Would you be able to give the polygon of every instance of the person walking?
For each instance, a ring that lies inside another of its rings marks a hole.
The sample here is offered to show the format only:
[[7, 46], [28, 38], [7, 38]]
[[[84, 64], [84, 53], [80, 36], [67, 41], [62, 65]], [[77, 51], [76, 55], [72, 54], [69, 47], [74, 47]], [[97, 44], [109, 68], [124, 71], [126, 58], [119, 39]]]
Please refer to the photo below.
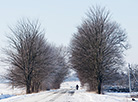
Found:
[[79, 85], [76, 85], [76, 90], [80, 89], [79, 88]]

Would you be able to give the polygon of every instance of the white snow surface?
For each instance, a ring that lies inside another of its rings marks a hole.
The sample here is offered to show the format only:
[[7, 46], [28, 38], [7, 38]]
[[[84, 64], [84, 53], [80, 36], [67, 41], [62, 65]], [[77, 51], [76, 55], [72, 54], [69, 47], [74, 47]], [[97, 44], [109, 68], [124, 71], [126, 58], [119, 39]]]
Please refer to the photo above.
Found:
[[[16, 94], [16, 96], [8, 97], [10, 98], [1, 99], [0, 102], [138, 102], [138, 98], [134, 98], [136, 99], [136, 101], [132, 101], [132, 97], [131, 99], [129, 93], [107, 93], [103, 95], [100, 95], [93, 92], [86, 92], [84, 88], [79, 88], [79, 90], [75, 90], [75, 86], [78, 84], [80, 87], [80, 82], [78, 81], [72, 81], [70, 82], [65, 82], [61, 84], [61, 88], [57, 90], [43, 91], [43, 92], [28, 94], [23, 94], [24, 90], [20, 90], [16, 89], [15, 90], [6, 88], [6, 89], [1, 89], [2, 88], [6, 87], [2, 85], [0, 85], [0, 91], [1, 93], [2, 91], [3, 96], [6, 94]], [[21, 94], [23, 95], [19, 95], [19, 91]], [[13, 92], [10, 92], [11, 91]]]
[[23, 89], [15, 88], [11, 86], [7, 83], [0, 83], [0, 94], [3, 95], [3, 94], [16, 95], [25, 94], [25, 90]]

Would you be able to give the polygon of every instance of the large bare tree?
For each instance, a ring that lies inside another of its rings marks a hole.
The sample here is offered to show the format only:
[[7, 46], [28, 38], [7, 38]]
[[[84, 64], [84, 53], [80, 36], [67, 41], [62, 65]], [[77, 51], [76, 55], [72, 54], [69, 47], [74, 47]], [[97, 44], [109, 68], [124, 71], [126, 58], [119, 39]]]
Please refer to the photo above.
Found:
[[18, 87], [26, 87], [26, 93], [36, 92], [39, 91], [40, 87], [44, 77], [52, 70], [51, 64], [53, 59], [51, 58], [52, 56], [50, 45], [45, 39], [44, 36], [45, 33], [40, 28], [40, 23], [39, 25], [38, 21], [31, 21], [27, 19], [24, 19], [19, 21], [15, 27], [11, 28], [10, 29], [12, 33], [12, 36], [8, 36], [8, 38], [10, 42], [10, 46], [5, 50], [7, 57], [6, 61], [10, 64], [10, 66], [8, 70], [8, 74], [5, 77], [10, 80], [11, 84]]
[[70, 47], [71, 49], [71, 60], [73, 68], [75, 69], [82, 84], [83, 86], [86, 82], [89, 86], [89, 90], [92, 91], [97, 91], [100, 95], [103, 82], [108, 81], [113, 75], [123, 64], [123, 53], [125, 49], [126, 51], [127, 45], [127, 37], [125, 31], [121, 29], [120, 25], [114, 21], [111, 20], [109, 10], [108, 12], [105, 8], [97, 7], [99, 6], [90, 8], [87, 14], [87, 17], [77, 29], [78, 31], [73, 36]]

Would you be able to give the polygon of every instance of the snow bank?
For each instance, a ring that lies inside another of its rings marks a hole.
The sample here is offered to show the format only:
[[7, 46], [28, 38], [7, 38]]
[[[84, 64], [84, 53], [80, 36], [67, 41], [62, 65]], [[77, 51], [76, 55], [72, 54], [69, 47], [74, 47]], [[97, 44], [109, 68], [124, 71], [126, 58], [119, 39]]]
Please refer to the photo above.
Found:
[[0, 95], [0, 100], [3, 99], [8, 98], [16, 95], [12, 95], [6, 94], [4, 95]]
[[8, 95], [6, 94], [13, 95], [25, 94], [25, 89], [11, 88], [13, 87], [8, 85], [10, 84], [6, 83], [0, 83], [0, 94], [3, 95], [5, 94]]
[[12, 88], [13, 87], [8, 85], [10, 84], [6, 83], [0, 83], [0, 100], [11, 97], [18, 95], [25, 94], [25, 90], [24, 89]]

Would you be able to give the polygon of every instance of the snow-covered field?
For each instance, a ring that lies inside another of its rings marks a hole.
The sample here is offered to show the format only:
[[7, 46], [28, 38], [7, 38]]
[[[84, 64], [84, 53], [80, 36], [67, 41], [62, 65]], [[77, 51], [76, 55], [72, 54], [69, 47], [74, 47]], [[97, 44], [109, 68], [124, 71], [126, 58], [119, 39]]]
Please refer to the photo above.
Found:
[[8, 83], [0, 83], [0, 101], [3, 99], [11, 97], [18, 95], [25, 94], [25, 91], [23, 89], [21, 90], [22, 89], [12, 88], [12, 86], [9, 86]]
[[[4, 95], [0, 95], [2, 96], [6, 95], [4, 94], [16, 95], [8, 98], [2, 99], [0, 99], [0, 102], [134, 102], [131, 98], [128, 97], [131, 96], [127, 93], [107, 93], [103, 95], [101, 95], [94, 93], [90, 92], [86, 92], [85, 89], [81, 88], [78, 89], [80, 90], [75, 90], [75, 87], [78, 83], [79, 87], [80, 85], [79, 81], [72, 81], [70, 82], [65, 82], [61, 84], [61, 88], [57, 90], [53, 90], [40, 92], [39, 93], [27, 94], [29, 95], [24, 94], [24, 90], [14, 89], [12, 89], [5, 84], [0, 84], [0, 93]], [[137, 102], [138, 102], [138, 100], [137, 98], [135, 102]]]
[[0, 94], [5, 94], [16, 95], [25, 94], [25, 90], [23, 89], [13, 88], [11, 85], [10, 87], [8, 83], [0, 83]]

